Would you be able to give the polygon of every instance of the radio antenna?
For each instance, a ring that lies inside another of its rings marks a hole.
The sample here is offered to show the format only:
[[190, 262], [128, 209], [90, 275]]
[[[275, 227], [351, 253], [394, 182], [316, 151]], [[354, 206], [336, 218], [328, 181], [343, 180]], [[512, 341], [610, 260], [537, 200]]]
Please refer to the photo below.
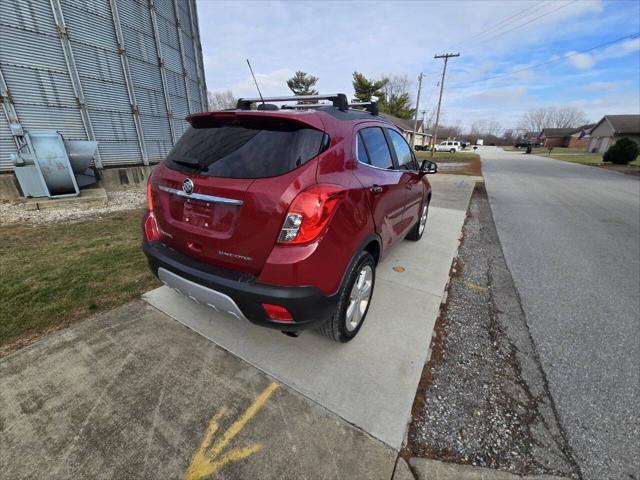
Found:
[[251, 65], [249, 59], [246, 59], [248, 65], [251, 73], [258, 92], [263, 105], [265, 104], [265, 102], [261, 92], [255, 76]]

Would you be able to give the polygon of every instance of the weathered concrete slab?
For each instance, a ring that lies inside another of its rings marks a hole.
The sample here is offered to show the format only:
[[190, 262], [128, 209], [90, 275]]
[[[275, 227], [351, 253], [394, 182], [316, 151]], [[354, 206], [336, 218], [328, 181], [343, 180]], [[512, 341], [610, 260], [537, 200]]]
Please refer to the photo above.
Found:
[[84, 189], [80, 191], [80, 195], [76, 197], [51, 198], [30, 198], [25, 201], [25, 209], [30, 210], [38, 210], [56, 208], [75, 207], [89, 205], [102, 205], [107, 204], [108, 198], [105, 189], [101, 188], [92, 188], [90, 189]]
[[[475, 180], [453, 175], [433, 176], [434, 194], [426, 234], [419, 243], [403, 242], [380, 264], [374, 296], [366, 322], [356, 339], [345, 345], [332, 343], [315, 332], [306, 332], [297, 339], [213, 312], [184, 298], [165, 286], [143, 296], [151, 304], [202, 335], [308, 397], [396, 449], [402, 444], [416, 389], [427, 354], [432, 333], [452, 261]], [[393, 266], [404, 266], [405, 272], [394, 272]]]
[[398, 457], [392, 480], [416, 480], [414, 475], [406, 461], [402, 457]]
[[0, 478], [15, 479], [109, 478], [130, 479], [210, 478], [227, 479], [391, 479], [396, 457], [396, 452], [285, 386], [274, 383], [272, 379], [139, 300], [105, 314], [99, 315], [51, 336], [0, 361]]
[[417, 480], [567, 480], [560, 477], [547, 475], [531, 476], [520, 476], [509, 473], [491, 469], [465, 465], [451, 464], [428, 459], [418, 458], [410, 458], [410, 464], [416, 476]]

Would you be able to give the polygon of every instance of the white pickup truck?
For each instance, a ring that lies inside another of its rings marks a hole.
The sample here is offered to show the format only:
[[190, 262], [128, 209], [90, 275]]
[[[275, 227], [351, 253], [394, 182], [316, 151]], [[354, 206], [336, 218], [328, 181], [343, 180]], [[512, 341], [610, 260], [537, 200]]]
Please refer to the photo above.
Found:
[[452, 140], [450, 141], [444, 141], [437, 145], [436, 146], [436, 151], [447, 151], [451, 153], [455, 153], [461, 150], [462, 149], [461, 142], [459, 141]]

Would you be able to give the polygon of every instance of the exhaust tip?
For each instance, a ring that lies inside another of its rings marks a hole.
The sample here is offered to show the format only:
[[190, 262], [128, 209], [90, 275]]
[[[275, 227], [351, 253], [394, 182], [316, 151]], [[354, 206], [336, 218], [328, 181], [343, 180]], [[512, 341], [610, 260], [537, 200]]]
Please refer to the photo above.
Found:
[[300, 335], [299, 334], [298, 332], [285, 331], [282, 331], [283, 334], [290, 337], [296, 338]]

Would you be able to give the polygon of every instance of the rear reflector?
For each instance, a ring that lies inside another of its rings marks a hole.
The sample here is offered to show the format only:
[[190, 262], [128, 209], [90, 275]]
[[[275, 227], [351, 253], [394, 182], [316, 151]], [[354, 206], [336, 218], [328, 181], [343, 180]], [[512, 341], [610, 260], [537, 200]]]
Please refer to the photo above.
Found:
[[151, 242], [152, 241], [156, 241], [160, 239], [159, 229], [153, 211], [149, 211], [147, 215], [145, 220], [144, 225], [145, 234], [147, 241]]
[[263, 303], [262, 305], [269, 318], [273, 320], [288, 322], [293, 322], [293, 318], [289, 311], [284, 307], [278, 305], [268, 304]]

